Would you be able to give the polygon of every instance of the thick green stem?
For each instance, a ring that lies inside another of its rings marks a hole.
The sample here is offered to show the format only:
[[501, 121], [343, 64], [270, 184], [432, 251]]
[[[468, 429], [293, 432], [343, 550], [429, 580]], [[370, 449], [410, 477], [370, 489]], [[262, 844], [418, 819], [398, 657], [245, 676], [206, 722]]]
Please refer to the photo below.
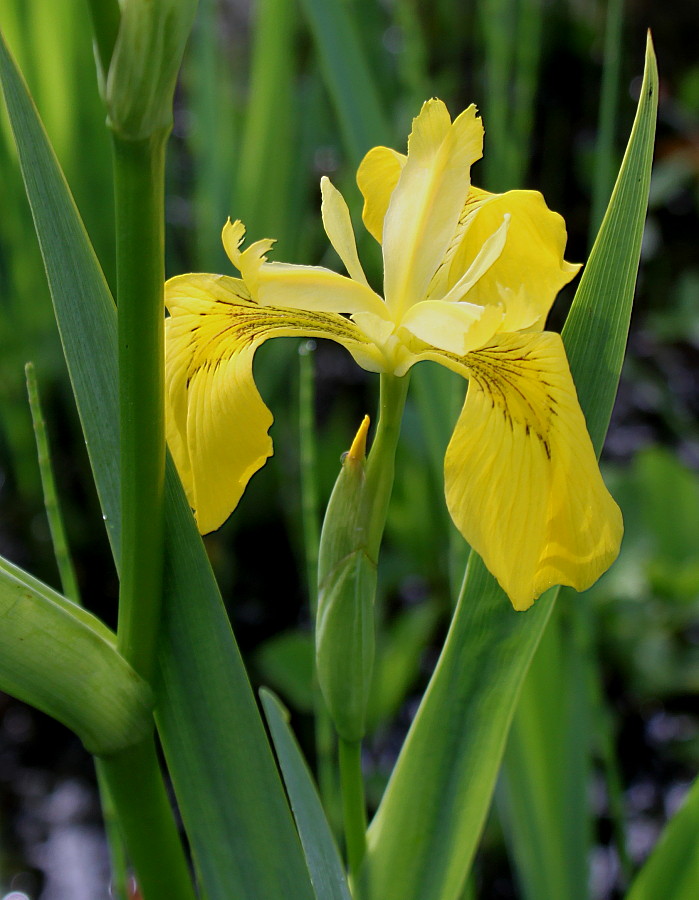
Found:
[[365, 496], [372, 507], [368, 510], [367, 547], [370, 558], [377, 562], [393, 485], [395, 462], [395, 455], [409, 381], [409, 375], [400, 378], [387, 374], [382, 374], [380, 384], [379, 420], [375, 437], [367, 460]]
[[[115, 194], [117, 221], [117, 276], [120, 424], [122, 543], [118, 636], [118, 650], [143, 678], [153, 683], [160, 615], [163, 535], [163, 494], [165, 459], [164, 411], [164, 178], [167, 131], [163, 130], [144, 140], [127, 140], [113, 133]], [[102, 762], [101, 771], [111, 795], [142, 893], [146, 900], [193, 900], [194, 892], [152, 738]]]
[[355, 881], [366, 851], [366, 833], [367, 827], [366, 810], [361, 763], [361, 741], [350, 742], [339, 738], [339, 757], [346, 850], [348, 868], [351, 876]]
[[148, 139], [130, 142], [114, 134], [115, 192], [117, 220], [117, 279], [120, 387], [122, 546], [118, 641], [119, 650], [144, 679], [152, 682], [160, 608], [163, 528], [162, 520], [165, 455], [164, 418], [164, 318], [163, 295], [164, 271], [164, 177], [166, 132], [160, 132]]
[[100, 760], [100, 780], [105, 786], [118, 814], [119, 829], [124, 834], [130, 857], [134, 865], [140, 890], [145, 900], [194, 900], [195, 897], [186, 860], [181, 845], [178, 832], [164, 785], [153, 738], [149, 738], [119, 754]]

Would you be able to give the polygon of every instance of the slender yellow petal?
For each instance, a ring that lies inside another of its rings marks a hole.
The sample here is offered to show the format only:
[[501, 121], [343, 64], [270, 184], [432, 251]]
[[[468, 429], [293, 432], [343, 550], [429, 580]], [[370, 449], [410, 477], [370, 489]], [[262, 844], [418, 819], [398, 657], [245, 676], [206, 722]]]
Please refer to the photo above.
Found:
[[322, 219], [326, 233], [332, 245], [342, 261], [350, 277], [357, 282], [369, 286], [357, 253], [356, 242], [348, 207], [340, 191], [335, 188], [325, 175], [321, 180], [322, 205], [321, 209]]
[[364, 224], [371, 235], [381, 244], [382, 240], [384, 221], [391, 197], [407, 159], [405, 155], [388, 148], [380, 146], [372, 149], [365, 155], [357, 171], [357, 184], [364, 198], [364, 204], [362, 216]]
[[439, 100], [430, 100], [424, 104], [419, 115], [414, 121], [408, 145], [408, 158], [390, 200], [383, 228], [384, 282], [386, 303], [396, 316], [403, 313], [408, 307], [425, 298], [428, 287], [449, 246], [468, 195], [471, 164], [482, 155], [483, 128], [474, 106], [469, 107], [451, 124], [445, 105]]
[[486, 238], [472, 261], [461, 276], [441, 299], [443, 301], [459, 301], [466, 298], [466, 296], [496, 262], [502, 253], [507, 237], [510, 221], [510, 214], [506, 213], [500, 226], [490, 235]]
[[467, 398], [445, 457], [445, 490], [451, 517], [467, 541], [478, 552], [510, 598], [516, 610], [526, 609], [544, 591], [555, 584], [568, 584], [580, 591], [588, 588], [617, 557], [623, 529], [620, 511], [603, 483], [571, 377], [560, 335], [549, 333], [500, 336], [489, 345], [460, 359], [443, 357], [440, 361], [470, 378]]
[[366, 354], [373, 360], [371, 346], [356, 324], [340, 315], [315, 311], [280, 309], [262, 306], [252, 301], [243, 281], [223, 276], [196, 274], [177, 277], [166, 283], [165, 297], [170, 316], [166, 321], [166, 419], [169, 445], [202, 534], [218, 528], [235, 508], [251, 476], [262, 466], [273, 451], [268, 432], [273, 419], [255, 387], [251, 368], [256, 347], [272, 336], [306, 336], [328, 338], [345, 345], [359, 362]]
[[[483, 244], [501, 224], [504, 215], [510, 216], [506, 242], [497, 260], [471, 289], [467, 300], [478, 304], [505, 303], [507, 314], [502, 331], [514, 331], [526, 327], [538, 330], [543, 328], [546, 317], [557, 294], [579, 271], [580, 266], [566, 262], [563, 257], [566, 241], [566, 228], [562, 217], [549, 209], [540, 193], [533, 191], [512, 191], [502, 194], [492, 194], [473, 187], [456, 236], [445, 259], [449, 269], [442, 290], [456, 283], [474, 262]], [[435, 285], [431, 285], [430, 294], [435, 297]]]

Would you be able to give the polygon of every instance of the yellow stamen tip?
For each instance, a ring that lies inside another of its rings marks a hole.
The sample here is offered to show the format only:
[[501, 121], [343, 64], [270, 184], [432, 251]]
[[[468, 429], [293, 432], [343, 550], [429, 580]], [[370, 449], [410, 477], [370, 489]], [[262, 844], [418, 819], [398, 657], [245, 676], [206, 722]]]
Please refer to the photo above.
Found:
[[366, 414], [359, 428], [347, 455], [347, 459], [353, 461], [363, 461], [366, 454], [366, 444], [368, 431], [370, 424], [370, 417]]

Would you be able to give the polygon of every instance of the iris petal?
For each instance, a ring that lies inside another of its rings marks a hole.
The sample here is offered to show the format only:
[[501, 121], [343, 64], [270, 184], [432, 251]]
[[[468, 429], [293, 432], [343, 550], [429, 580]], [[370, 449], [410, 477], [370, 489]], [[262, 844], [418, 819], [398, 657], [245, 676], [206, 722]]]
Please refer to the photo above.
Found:
[[169, 445], [201, 534], [217, 529], [236, 507], [248, 481], [273, 452], [268, 430], [273, 420], [253, 381], [252, 365], [255, 350], [269, 337], [300, 336], [328, 338], [344, 345], [360, 362], [367, 354], [371, 360], [372, 347], [359, 328], [349, 320], [337, 314], [307, 310], [293, 310], [262, 306], [251, 300], [246, 286], [240, 279], [204, 274], [178, 276], [166, 283], [165, 297], [170, 316], [166, 321], [166, 420]]
[[380, 243], [382, 242], [384, 221], [391, 197], [407, 159], [405, 155], [388, 148], [380, 146], [369, 150], [361, 162], [357, 172], [357, 184], [364, 198], [364, 204], [362, 216], [364, 224], [371, 235]]
[[369, 286], [358, 256], [355, 237], [348, 208], [343, 196], [332, 184], [328, 178], [324, 176], [321, 180], [322, 206], [321, 210], [324, 227], [329, 240], [343, 263], [350, 277], [357, 282]]
[[[549, 209], [539, 192], [518, 190], [495, 195], [472, 187], [461, 221], [443, 264], [441, 290], [450, 289], [471, 266], [484, 243], [501, 224], [505, 214], [510, 216], [507, 238], [498, 259], [474, 286], [468, 297], [469, 301], [482, 305], [495, 302], [504, 302], [507, 313], [503, 330], [514, 331], [527, 326], [540, 331], [557, 293], [579, 272], [580, 266], [566, 262], [563, 257], [567, 235], [563, 218]], [[430, 286], [430, 294], [435, 295], [435, 284]]]
[[444, 104], [436, 99], [425, 102], [414, 122], [408, 145], [408, 158], [391, 196], [383, 227], [384, 284], [386, 303], [396, 316], [425, 297], [428, 287], [449, 246], [467, 197], [470, 183], [470, 165], [482, 155], [483, 128], [474, 106], [469, 107], [452, 124]]
[[460, 359], [442, 356], [441, 362], [471, 379], [466, 400], [445, 457], [445, 492], [451, 516], [466, 540], [479, 553], [517, 609], [526, 609], [544, 591], [555, 584], [567, 584], [580, 591], [588, 588], [617, 557], [623, 529], [620, 511], [603, 483], [559, 335], [551, 333], [502, 335], [485, 347]]

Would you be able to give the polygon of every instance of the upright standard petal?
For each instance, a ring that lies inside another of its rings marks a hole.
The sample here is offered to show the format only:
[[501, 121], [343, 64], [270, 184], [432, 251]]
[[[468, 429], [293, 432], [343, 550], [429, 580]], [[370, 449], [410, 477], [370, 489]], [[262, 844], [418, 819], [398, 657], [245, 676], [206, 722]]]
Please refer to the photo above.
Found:
[[415, 120], [408, 144], [408, 158], [391, 196], [383, 227], [384, 282], [386, 303], [395, 316], [399, 316], [410, 306], [426, 297], [428, 287], [450, 244], [467, 197], [470, 183], [470, 167], [482, 154], [483, 126], [474, 106], [469, 107], [452, 124], [444, 104], [436, 99], [426, 102]]
[[243, 280], [203, 273], [175, 277], [166, 283], [165, 298], [170, 317], [166, 320], [166, 417], [168, 442], [201, 534], [217, 529], [236, 507], [248, 481], [272, 453], [272, 442], [267, 432], [273, 421], [254, 384], [252, 367], [255, 349], [272, 336], [304, 336], [328, 338], [340, 343], [360, 358], [371, 349], [359, 328], [343, 316], [323, 312], [266, 307], [252, 301]]
[[623, 528], [620, 512], [603, 483], [559, 335], [551, 333], [534, 334], [503, 334], [486, 346], [460, 359], [442, 357], [441, 362], [471, 379], [466, 400], [445, 457], [445, 492], [450, 513], [460, 532], [482, 558], [518, 610], [526, 609], [547, 588], [562, 583], [584, 591], [609, 567], [618, 554]]

